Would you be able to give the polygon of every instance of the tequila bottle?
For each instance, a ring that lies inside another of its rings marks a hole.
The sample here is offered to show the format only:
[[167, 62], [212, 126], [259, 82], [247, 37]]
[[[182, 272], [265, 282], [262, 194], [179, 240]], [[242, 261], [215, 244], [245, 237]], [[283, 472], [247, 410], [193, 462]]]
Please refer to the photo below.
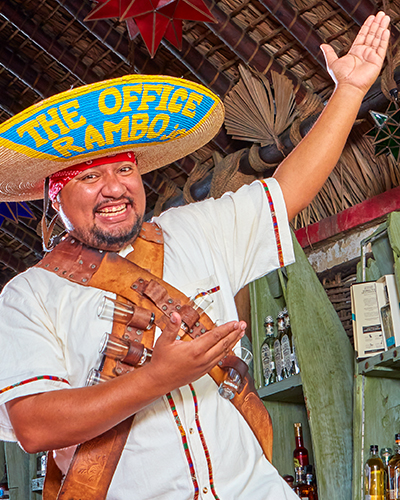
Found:
[[300, 497], [301, 489], [306, 483], [306, 479], [305, 468], [300, 466], [296, 467], [295, 468], [295, 481], [293, 487], [293, 489], [298, 496]]
[[365, 465], [364, 474], [364, 500], [385, 500], [385, 471], [383, 463], [378, 453], [378, 445], [371, 445], [370, 450], [370, 456]]
[[388, 470], [388, 466], [389, 462], [393, 455], [393, 452], [391, 448], [382, 448], [380, 451], [380, 456], [382, 460], [384, 466], [385, 472], [385, 499], [388, 500], [389, 498], [389, 483]]
[[400, 500], [400, 434], [395, 434], [395, 453], [389, 461], [387, 469], [388, 479], [388, 494], [387, 496], [389, 500]]
[[274, 322], [272, 316], [267, 316], [264, 323], [265, 333], [266, 337], [261, 347], [261, 353], [262, 363], [264, 378], [264, 385], [267, 386], [276, 381], [275, 359], [274, 354], [274, 344], [275, 340], [274, 327]]
[[[273, 346], [274, 350], [274, 354], [276, 374], [276, 381], [280, 381], [284, 379], [285, 378], [284, 369], [283, 356], [281, 342], [279, 326], [279, 314], [278, 317], [278, 334], [274, 341], [274, 345]], [[281, 319], [281, 323], [282, 325], [282, 321]]]
[[297, 374], [301, 371], [300, 370], [296, 356], [295, 345], [291, 328], [289, 315], [287, 310], [285, 307], [283, 310], [284, 314], [285, 324], [286, 330], [289, 338], [291, 349], [291, 375]]
[[300, 486], [298, 495], [301, 500], [318, 500], [318, 496], [311, 465], [309, 465], [304, 468], [305, 470], [305, 481], [303, 478], [303, 482]]
[[291, 374], [291, 347], [289, 337], [286, 329], [285, 322], [284, 313], [285, 312], [281, 311], [278, 316], [277, 320], [278, 334], [278, 338], [280, 341], [281, 347], [282, 365], [283, 378], [288, 378]]
[[308, 450], [304, 446], [302, 428], [302, 423], [295, 423], [294, 426], [296, 446], [294, 450], [293, 455], [294, 465], [295, 469], [309, 465]]

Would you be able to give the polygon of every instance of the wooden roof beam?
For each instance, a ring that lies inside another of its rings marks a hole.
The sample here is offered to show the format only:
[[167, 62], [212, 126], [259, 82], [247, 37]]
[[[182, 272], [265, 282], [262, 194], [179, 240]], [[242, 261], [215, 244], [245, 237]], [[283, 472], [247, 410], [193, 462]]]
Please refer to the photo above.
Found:
[[4, 47], [0, 52], [0, 63], [4, 68], [15, 76], [38, 95], [43, 99], [58, 91], [54, 88], [53, 83], [48, 80], [42, 75], [32, 68], [32, 64], [25, 62], [14, 52], [7, 47]]
[[234, 53], [247, 65], [256, 69], [268, 77], [271, 71], [276, 71], [277, 73], [284, 74], [293, 82], [296, 95], [296, 102], [301, 102], [306, 94], [306, 89], [296, 76], [291, 72], [286, 70], [261, 46], [243, 30], [226, 14], [219, 8], [213, 0], [203, 0], [216, 19], [218, 23], [206, 23], [209, 28], [213, 31], [215, 35], [225, 42]]
[[37, 258], [41, 259], [43, 255], [43, 250], [42, 246], [41, 239], [24, 228], [12, 222], [5, 219], [0, 226], [0, 231], [1, 231], [20, 243], [34, 253]]
[[24, 262], [19, 259], [10, 253], [10, 252], [3, 248], [0, 248], [0, 262], [4, 264], [7, 267], [13, 270], [18, 273], [23, 272], [27, 269], [27, 267], [24, 263]]
[[10, 2], [4, 2], [1, 9], [0, 14], [28, 38], [32, 40], [43, 51], [54, 60], [62, 66], [82, 83], [92, 83], [100, 80], [97, 74], [88, 67], [77, 57], [72, 54], [68, 47], [65, 47], [54, 38], [44, 33], [40, 26], [21, 13], [21, 8]]
[[[358, 2], [354, 2], [354, 0], [335, 0], [335, 3], [343, 9], [357, 24], [361, 26], [368, 16], [376, 14], [378, 10], [377, 6], [369, 0], [359, 0]], [[400, 33], [395, 26], [391, 26], [391, 35], [393, 43], [397, 41], [399, 37]]]
[[259, 0], [262, 5], [271, 13], [278, 22], [288, 30], [297, 41], [313, 58], [326, 72], [325, 61], [320, 46], [324, 41], [314, 29], [304, 20], [300, 17], [298, 12], [297, 12], [290, 6], [286, 0], [281, 0], [277, 2], [276, 0]]
[[188, 41], [183, 38], [182, 43], [182, 50], [180, 51], [166, 41], [162, 41], [163, 45], [183, 64], [206, 86], [212, 89], [217, 94], [223, 98], [228, 93], [234, 84], [225, 74], [221, 72], [206, 58]]

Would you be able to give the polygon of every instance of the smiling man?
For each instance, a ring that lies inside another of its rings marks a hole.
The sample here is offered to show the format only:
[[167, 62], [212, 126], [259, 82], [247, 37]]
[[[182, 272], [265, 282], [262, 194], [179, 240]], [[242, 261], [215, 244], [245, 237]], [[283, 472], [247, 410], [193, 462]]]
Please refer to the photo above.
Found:
[[[337, 162], [365, 94], [378, 75], [387, 49], [389, 18], [382, 13], [367, 19], [348, 54], [338, 59], [330, 46], [322, 46], [329, 70], [337, 82], [335, 92], [312, 131], [277, 169], [273, 179], [257, 181], [223, 197], [167, 211], [150, 223], [142, 223], [145, 207], [145, 195], [140, 175], [185, 156], [207, 143], [223, 124], [223, 104], [208, 89], [181, 79], [133, 75], [72, 90], [49, 99], [14, 117], [0, 127], [0, 202], [41, 198], [45, 178], [49, 177], [47, 191], [67, 230], [67, 236], [35, 267], [16, 277], [5, 288], [0, 298], [0, 349], [3, 355], [0, 397], [0, 439], [16, 440], [29, 452], [51, 449], [45, 498], [166, 500], [213, 499], [279, 500], [297, 498], [271, 464], [272, 432], [268, 414], [253, 392], [248, 376], [231, 402], [219, 396], [216, 384], [224, 377], [224, 367], [244, 368], [230, 352], [244, 334], [245, 324], [237, 319], [234, 296], [245, 284], [294, 260], [288, 221], [311, 201]], [[123, 324], [97, 314], [107, 297], [131, 304], [129, 320]], [[113, 355], [98, 353], [105, 331], [112, 334]], [[66, 475], [62, 487], [53, 480], [53, 455], [61, 476]], [[206, 314], [196, 307], [205, 294], [209, 299]], [[88, 372], [92, 383], [86, 386]]]
[[49, 195], [54, 207], [59, 214], [68, 233], [90, 246], [106, 250], [117, 251], [135, 240], [141, 230], [145, 209], [146, 199], [143, 185], [133, 152], [119, 154], [112, 158], [113, 163], [105, 163], [108, 159], [95, 160], [84, 164], [81, 171], [75, 166], [56, 173], [50, 177], [49, 188]]

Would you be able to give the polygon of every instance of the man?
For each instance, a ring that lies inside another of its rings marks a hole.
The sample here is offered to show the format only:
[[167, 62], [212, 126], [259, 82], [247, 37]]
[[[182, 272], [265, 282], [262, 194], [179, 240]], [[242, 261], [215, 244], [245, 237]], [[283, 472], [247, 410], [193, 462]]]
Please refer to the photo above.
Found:
[[[87, 372], [101, 361], [97, 349], [104, 331], [112, 326], [96, 316], [96, 310], [105, 295], [111, 296], [98, 288], [81, 286], [43, 268], [33, 268], [7, 284], [0, 300], [1, 330], [0, 347], [4, 356], [1, 438], [18, 440], [26, 451], [57, 450], [57, 463], [65, 473], [70, 459], [70, 448], [96, 437], [135, 414], [133, 426], [108, 491], [107, 499], [164, 499], [215, 498], [272, 499], [296, 498], [266, 459], [249, 426], [231, 403], [221, 398], [213, 381], [206, 375], [243, 336], [245, 325], [237, 320], [233, 297], [241, 287], [275, 268], [293, 262], [288, 221], [311, 201], [338, 160], [365, 93], [378, 76], [388, 44], [388, 17], [380, 13], [366, 21], [347, 56], [338, 59], [330, 46], [323, 46], [328, 68], [337, 84], [335, 92], [312, 131], [280, 166], [269, 183], [256, 182], [222, 198], [170, 210], [154, 221], [164, 234], [163, 280], [189, 296], [211, 290], [214, 302], [206, 311], [213, 321], [223, 320], [224, 325], [213, 328], [189, 343], [177, 339], [182, 319], [175, 311], [156, 341], [151, 362], [141, 368], [96, 386], [84, 387]], [[78, 94], [58, 99], [59, 106], [26, 121], [26, 115], [0, 130], [6, 148], [11, 146], [14, 124], [19, 137], [26, 135], [38, 150], [49, 145], [74, 159], [63, 162], [69, 167], [57, 175], [60, 166], [48, 164], [49, 150], [29, 157], [36, 176], [24, 170], [32, 185], [50, 174], [50, 196], [71, 238], [100, 250], [135, 254], [146, 201], [140, 177], [151, 161], [168, 163], [174, 149], [189, 148], [190, 134], [173, 142], [172, 146], [135, 143], [120, 156], [106, 156], [104, 147], [114, 138], [115, 122], [104, 121], [101, 135], [94, 124], [87, 125], [89, 111], [83, 113]], [[142, 117], [131, 124], [130, 137], [143, 135], [143, 121], [147, 123], [146, 134], [154, 141], [180, 111], [187, 120], [193, 118], [210, 94], [197, 90], [194, 96], [187, 87], [172, 91], [173, 83], [159, 91], [148, 82], [139, 88], [136, 82], [126, 92], [115, 85], [103, 88], [95, 95], [101, 112], [107, 116], [127, 110], [138, 100]], [[191, 147], [199, 147], [198, 130], [211, 135], [210, 121], [194, 128], [197, 139]], [[22, 196], [10, 174], [4, 193]], [[214, 118], [219, 103], [212, 102], [201, 116]], [[72, 134], [85, 128], [85, 147]], [[121, 139], [126, 138], [125, 121], [118, 122]], [[144, 116], [155, 101], [157, 116]], [[79, 157], [90, 152], [93, 156], [84, 164]], [[165, 158], [156, 160], [158, 152], [166, 150]], [[13, 151], [25, 153], [28, 148], [12, 147]], [[170, 131], [162, 139], [176, 138]], [[24, 187], [30, 197], [35, 188]]]

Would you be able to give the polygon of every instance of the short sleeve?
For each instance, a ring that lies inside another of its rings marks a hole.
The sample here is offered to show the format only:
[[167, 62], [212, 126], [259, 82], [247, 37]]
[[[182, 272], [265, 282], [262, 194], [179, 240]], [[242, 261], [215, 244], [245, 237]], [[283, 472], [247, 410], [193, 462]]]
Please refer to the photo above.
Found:
[[286, 266], [294, 262], [294, 254], [286, 207], [279, 184], [275, 179], [271, 178], [261, 182], [257, 180], [250, 185], [243, 186], [235, 193], [226, 193], [218, 200], [210, 199], [168, 211], [154, 221], [161, 225], [166, 236], [167, 246], [172, 240], [171, 251], [167, 253], [172, 256], [167, 263], [169, 267], [182, 270], [184, 266], [180, 267], [175, 255], [188, 255], [188, 259], [181, 258], [181, 263], [188, 262], [198, 263], [195, 269], [191, 268], [189, 279], [201, 277], [198, 268], [207, 275], [214, 273], [218, 274], [222, 266], [229, 279], [230, 287], [234, 294], [248, 283], [280, 267]]
[[15, 398], [47, 391], [61, 389], [69, 387], [67, 372], [63, 355], [63, 345], [54, 333], [54, 328], [38, 296], [31, 284], [26, 280], [24, 275], [19, 275], [7, 285], [0, 296], [0, 350], [2, 354], [2, 366], [0, 384], [0, 439], [10, 440], [13, 435], [4, 404]]

